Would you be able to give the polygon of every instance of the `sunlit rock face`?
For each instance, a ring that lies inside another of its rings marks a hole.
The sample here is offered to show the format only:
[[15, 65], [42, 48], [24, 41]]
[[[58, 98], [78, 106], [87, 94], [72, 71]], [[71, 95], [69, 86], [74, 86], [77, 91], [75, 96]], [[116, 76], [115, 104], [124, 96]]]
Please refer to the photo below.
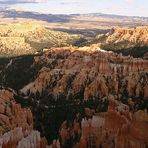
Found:
[[16, 148], [16, 147], [20, 148], [24, 147], [29, 148], [36, 148], [45, 147], [46, 143], [47, 145], [46, 139], [42, 139], [39, 132], [33, 130], [33, 118], [31, 110], [26, 108], [22, 108], [20, 104], [16, 103], [14, 96], [15, 94], [14, 92], [9, 90], [1, 89], [0, 92], [0, 147], [5, 148]]
[[115, 95], [119, 97], [126, 97], [146, 99], [148, 98], [147, 90], [148, 84], [146, 80], [148, 76], [147, 73], [148, 65], [148, 61], [143, 59], [128, 57], [120, 55], [110, 52], [100, 51], [97, 49], [92, 50], [91, 48], [81, 48], [79, 49], [70, 47], [72, 48], [55, 48], [48, 51], [41, 56], [35, 57], [34, 63], [32, 66], [38, 65], [42, 66], [35, 80], [30, 83], [20, 90], [21, 93], [25, 95], [38, 95], [42, 96], [43, 93], [52, 94], [56, 100], [62, 95], [66, 96], [68, 100], [69, 99], [73, 98], [77, 95], [81, 96], [85, 100], [96, 98], [102, 98], [106, 97], [110, 94]]
[[98, 36], [99, 41], [100, 39], [101, 45], [101, 46], [103, 49], [115, 51], [119, 51], [126, 54], [132, 55], [136, 57], [139, 56], [143, 57], [148, 51], [148, 27], [146, 26], [142, 26], [140, 27], [135, 27], [133, 28], [123, 27], [122, 28], [118, 27], [114, 28], [110, 31], [111, 32], [104, 35]]

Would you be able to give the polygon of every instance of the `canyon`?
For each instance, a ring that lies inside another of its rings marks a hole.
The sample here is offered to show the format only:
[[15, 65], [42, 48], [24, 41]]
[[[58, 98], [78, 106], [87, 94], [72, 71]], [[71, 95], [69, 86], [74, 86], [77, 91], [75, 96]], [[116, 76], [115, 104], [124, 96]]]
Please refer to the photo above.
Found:
[[[147, 27], [143, 27], [129, 28], [114, 28], [106, 34], [96, 36], [96, 37], [90, 46], [85, 39], [83, 47], [73, 46], [73, 43], [67, 41], [75, 39], [78, 41], [83, 36], [73, 35], [68, 35], [67, 33], [53, 32], [54, 36], [51, 35], [50, 41], [56, 41], [52, 45], [46, 47], [42, 46], [41, 52], [31, 54], [23, 50], [24, 53], [19, 54], [12, 57], [6, 55], [0, 58], [0, 143], [0, 147], [5, 148], [20, 148], [24, 147], [29, 148], [44, 148], [48, 147], [55, 148], [89, 148], [148, 148], [148, 62], [146, 57], [148, 36]], [[21, 37], [16, 40], [12, 41], [14, 45], [19, 41], [18, 48], [24, 40], [25, 44], [29, 44], [30, 48], [26, 46], [26, 50], [31, 48], [37, 50], [30, 40], [35, 38], [37, 40], [45, 35], [48, 31], [39, 25], [23, 29], [22, 26], [13, 25], [18, 29], [6, 32], [5, 38], [0, 39], [1, 42], [7, 44], [12, 37], [14, 38]], [[134, 49], [140, 49], [144, 47], [144, 53], [141, 54], [136, 50], [138, 57], [133, 57]], [[127, 55], [121, 52], [129, 48], [133, 49]], [[30, 36], [29, 41], [26, 41], [28, 35]], [[116, 52], [119, 48], [120, 52]], [[9, 38], [7, 43], [7, 37]], [[37, 29], [37, 31], [32, 31]]]

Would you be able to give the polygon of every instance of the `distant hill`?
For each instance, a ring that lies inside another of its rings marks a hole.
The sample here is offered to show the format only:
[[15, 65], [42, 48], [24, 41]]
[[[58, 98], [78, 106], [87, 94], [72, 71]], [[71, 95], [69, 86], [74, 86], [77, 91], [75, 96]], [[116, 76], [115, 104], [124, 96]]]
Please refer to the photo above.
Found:
[[[106, 21], [106, 19], [114, 19], [108, 21], [113, 21], [117, 23], [122, 22], [124, 25], [129, 23], [129, 25], [143, 24], [148, 23], [148, 17], [131, 16], [117, 15], [113, 14], [97, 13], [79, 14], [68, 14], [70, 15], [62, 14], [44, 14], [36, 12], [26, 11], [13, 7], [7, 7], [5, 8], [0, 8], [0, 14], [3, 15], [4, 18], [29, 18], [37, 20], [40, 20], [48, 22], [61, 22], [63, 23], [68, 22], [75, 19], [78, 20], [83, 19], [84, 21], [86, 17], [87, 17], [91, 18], [87, 21], [90, 21], [96, 18], [100, 19], [104, 18], [104, 21]], [[131, 21], [135, 20], [134, 21], [134, 22]], [[108, 25], [110, 25], [109, 23]]]
[[[78, 14], [72, 14], [68, 15], [60, 14], [45, 14], [36, 12], [32, 12], [23, 10], [13, 7], [8, 7], [4, 8], [0, 8], [0, 18], [1, 20], [0, 24], [18, 23], [21, 22], [31, 22], [33, 21], [44, 26], [49, 29], [55, 30], [56, 31], [60, 31], [72, 34], [82, 35], [86, 37], [89, 41], [94, 39], [96, 35], [100, 34], [104, 34], [110, 31], [113, 27], [118, 27], [116, 26], [123, 27], [127, 27], [144, 26], [148, 25], [148, 17], [128, 16], [123, 16], [111, 14], [98, 13]], [[81, 38], [81, 40], [77, 42], [77, 44], [81, 43], [83, 41]]]
[[46, 25], [47, 26], [51, 28], [58, 28], [81, 29], [98, 29], [103, 28], [103, 27], [108, 29], [114, 26], [135, 26], [148, 25], [148, 17], [128, 16], [123, 16], [111, 14], [98, 13], [78, 14], [72, 14], [68, 15], [60, 14], [45, 14], [34, 12], [25, 11], [14, 7], [7, 7], [5, 8], [0, 8], [0, 17], [3, 21], [0, 23], [4, 23], [22, 21], [27, 19], [32, 20], [34, 20]]
[[114, 24], [108, 24], [109, 25], [127, 25], [132, 26], [137, 25], [148, 24], [148, 17], [130, 16], [126, 16], [111, 14], [97, 13], [79, 14], [72, 14], [68, 15], [64, 14], [45, 14], [34, 12], [25, 11], [14, 7], [8, 7], [4, 8], [0, 8], [0, 17], [2, 14], [3, 18], [16, 18], [14, 19], [21, 18], [27, 18], [34, 19], [40, 21], [45, 21], [51, 23], [49, 22], [60, 23], [64, 23], [76, 20], [91, 21], [99, 21], [103, 23], [105, 24], [103, 25], [107, 25], [108, 22], [114, 22]]
[[1, 57], [10, 56], [16, 56], [29, 54], [33, 54], [38, 51], [42, 51], [45, 48], [55, 47], [59, 47], [73, 45], [79, 42], [79, 39], [81, 42], [81, 36], [79, 35], [73, 35], [66, 33], [58, 31], [55, 31], [47, 29], [40, 25], [32, 23], [27, 24], [23, 24], [17, 23], [18, 24], [2, 25], [0, 27], [0, 55]]
[[88, 14], [81, 14], [84, 16], [89, 16], [100, 17], [104, 17], [113, 18], [124, 19], [122, 18], [127, 19], [139, 19], [143, 20], [148, 21], [148, 17], [136, 16], [132, 16], [120, 15], [112, 14], [98, 13], [90, 13]]

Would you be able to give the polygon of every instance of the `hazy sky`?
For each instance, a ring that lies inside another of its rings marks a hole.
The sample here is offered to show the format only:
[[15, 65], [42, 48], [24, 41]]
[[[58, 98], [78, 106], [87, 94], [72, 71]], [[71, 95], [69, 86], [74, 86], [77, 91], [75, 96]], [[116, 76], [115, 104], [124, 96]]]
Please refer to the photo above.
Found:
[[34, 11], [44, 13], [62, 14], [81, 13], [96, 13], [98, 12], [112, 14], [126, 15], [135, 16], [144, 16], [148, 17], [148, 0], [0, 0], [0, 6], [4, 6], [20, 7], [28, 11]]

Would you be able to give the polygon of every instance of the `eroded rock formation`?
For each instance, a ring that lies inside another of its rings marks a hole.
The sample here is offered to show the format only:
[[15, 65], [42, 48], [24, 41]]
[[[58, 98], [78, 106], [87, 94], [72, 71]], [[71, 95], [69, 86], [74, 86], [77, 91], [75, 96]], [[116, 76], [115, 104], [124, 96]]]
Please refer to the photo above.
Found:
[[90, 120], [82, 121], [82, 136], [80, 142], [80, 146], [82, 142], [83, 144], [84, 138], [88, 145], [96, 145], [96, 147], [100, 147], [101, 146], [104, 148], [111, 147], [126, 148], [130, 148], [134, 147], [139, 148], [148, 146], [148, 136], [147, 132], [148, 126], [148, 115], [147, 110], [140, 110], [134, 113], [130, 112], [128, 106], [122, 104], [117, 101], [113, 100], [110, 100], [108, 109], [107, 113], [101, 113], [97, 115], [93, 116], [94, 117]]
[[8, 91], [10, 90], [1, 89], [0, 92], [0, 147], [5, 148], [17, 148], [15, 147], [22, 148], [22, 147], [29, 148], [44, 148], [47, 144], [46, 139], [41, 138], [39, 132], [33, 130], [33, 118], [31, 110], [26, 108], [22, 108], [20, 104], [16, 103], [14, 96], [15, 95], [14, 92]]
[[[81, 48], [73, 47], [67, 47], [63, 48], [54, 48], [48, 49], [41, 55], [35, 56], [32, 64], [27, 67], [31, 71], [36, 70], [33, 76], [29, 79], [26, 86], [26, 82], [19, 86], [24, 86], [19, 91], [19, 95], [28, 102], [28, 107], [31, 107], [34, 116], [35, 126], [48, 140], [50, 144], [53, 139], [57, 139], [52, 142], [52, 147], [72, 147], [77, 145], [77, 147], [87, 147], [100, 146], [107, 147], [109, 144], [112, 148], [123, 144], [125, 148], [137, 145], [138, 148], [143, 147], [147, 145], [146, 137], [142, 135], [146, 134], [142, 127], [147, 128], [147, 114], [146, 110], [148, 105], [148, 95], [147, 91], [148, 85], [148, 61], [140, 58], [135, 58], [128, 56], [122, 56], [122, 54], [118, 54], [111, 52], [107, 52], [95, 47], [85, 47]], [[35, 139], [39, 139], [36, 131], [35, 135], [30, 131]], [[15, 70], [15, 59], [9, 68], [13, 67]], [[102, 135], [101, 138], [96, 141], [97, 135]], [[124, 136], [129, 136], [129, 140], [125, 140]], [[16, 84], [20, 82], [16, 76]], [[108, 100], [111, 100], [110, 104], [108, 108]], [[26, 138], [32, 139], [28, 134]], [[77, 115], [76, 119], [73, 119], [76, 113]], [[140, 113], [140, 119], [136, 118]], [[136, 137], [134, 133], [141, 135]], [[58, 133], [60, 138], [58, 140], [57, 138]], [[25, 140], [21, 140], [22, 145]], [[1, 108], [3, 113], [5, 109]], [[103, 111], [107, 113], [98, 113]], [[91, 144], [87, 144], [92, 140]], [[81, 122], [82, 117], [85, 117]], [[7, 85], [7, 79], [5, 79], [6, 83]], [[117, 102], [112, 100], [118, 100]], [[96, 135], [93, 134], [93, 130]]]
[[77, 147], [80, 148], [86, 148], [90, 147], [91, 148], [93, 147], [98, 148], [102, 147], [103, 148], [116, 148], [114, 147], [121, 148], [146, 148], [148, 145], [148, 115], [147, 110], [140, 110], [136, 112], [130, 112], [128, 106], [123, 104], [111, 97], [109, 100], [108, 112], [97, 113], [90, 118], [89, 119], [83, 118], [81, 122], [81, 127], [79, 122], [76, 122], [77, 117], [73, 122], [72, 126], [66, 126], [66, 122], [63, 123], [61, 127], [60, 133], [61, 141], [62, 145], [66, 145], [70, 139], [74, 139], [72, 141], [72, 145]]
[[[25, 95], [37, 95], [41, 96], [45, 92], [53, 95], [56, 100], [62, 95], [66, 96], [68, 99], [75, 98], [75, 96], [81, 94], [84, 100], [96, 98], [102, 98], [106, 97], [111, 94], [121, 97], [126, 97], [148, 99], [147, 90], [148, 84], [146, 80], [148, 76], [147, 74], [148, 66], [148, 61], [141, 59], [129, 57], [130, 56], [126, 57], [109, 52], [98, 51], [98, 49], [91, 50], [88, 48], [77, 49], [73, 48], [65, 49], [60, 48], [56, 49], [52, 49], [47, 52], [42, 56], [35, 57], [35, 61], [33, 66], [38, 64], [42, 67], [38, 74], [38, 75], [34, 81], [30, 83], [20, 90], [21, 93]], [[41, 66], [44, 65], [44, 67]]]

